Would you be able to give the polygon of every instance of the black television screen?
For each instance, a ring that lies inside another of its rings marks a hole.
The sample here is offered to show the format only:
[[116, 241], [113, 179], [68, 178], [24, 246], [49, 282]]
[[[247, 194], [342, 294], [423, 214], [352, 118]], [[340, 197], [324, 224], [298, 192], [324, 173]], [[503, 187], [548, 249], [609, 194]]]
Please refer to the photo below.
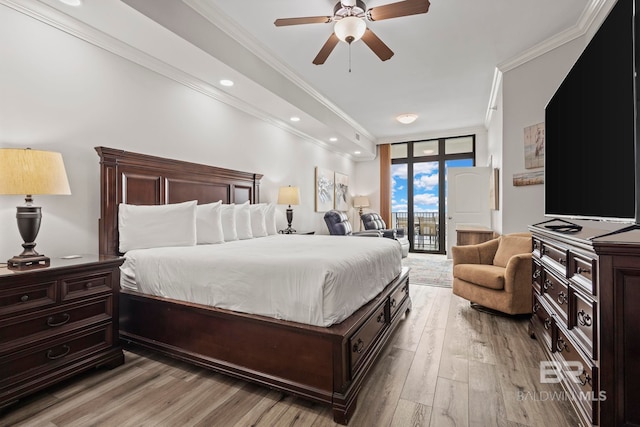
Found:
[[557, 217], [607, 219], [638, 222], [636, 188], [638, 184], [636, 165], [636, 112], [634, 48], [634, 0], [619, 0], [578, 59], [545, 109], [545, 216]]

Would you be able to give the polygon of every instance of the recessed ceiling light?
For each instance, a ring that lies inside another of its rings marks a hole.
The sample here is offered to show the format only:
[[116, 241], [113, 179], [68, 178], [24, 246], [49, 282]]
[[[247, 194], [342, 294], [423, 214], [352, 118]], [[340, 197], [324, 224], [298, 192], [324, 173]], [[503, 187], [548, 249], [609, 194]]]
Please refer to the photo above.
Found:
[[361, 154], [361, 151], [354, 151], [354, 154], [358, 155]]
[[289, 119], [293, 122], [298, 122], [300, 121], [300, 117], [294, 116]]
[[417, 119], [417, 115], [412, 113], [408, 113], [406, 114], [402, 114], [396, 117], [397, 121], [403, 124], [408, 124], [412, 123]]
[[59, 0], [60, 2], [70, 6], [81, 6], [82, 4], [82, 0]]
[[222, 86], [226, 86], [229, 87], [234, 85], [234, 82], [232, 80], [224, 79], [219, 81]]
[[332, 137], [328, 139], [330, 140], [328, 141], [335, 142], [339, 139], [336, 137]]

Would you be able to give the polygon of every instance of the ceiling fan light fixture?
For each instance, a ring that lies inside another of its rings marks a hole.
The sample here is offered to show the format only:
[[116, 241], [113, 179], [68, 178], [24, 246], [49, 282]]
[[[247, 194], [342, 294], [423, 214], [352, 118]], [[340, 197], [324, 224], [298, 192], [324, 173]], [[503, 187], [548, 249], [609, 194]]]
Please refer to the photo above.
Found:
[[417, 114], [412, 113], [408, 113], [406, 114], [402, 114], [396, 117], [397, 121], [403, 124], [410, 124], [414, 122], [417, 118]]
[[362, 38], [366, 30], [367, 26], [363, 19], [353, 16], [347, 16], [337, 21], [334, 26], [334, 31], [336, 35], [340, 40], [349, 44]]

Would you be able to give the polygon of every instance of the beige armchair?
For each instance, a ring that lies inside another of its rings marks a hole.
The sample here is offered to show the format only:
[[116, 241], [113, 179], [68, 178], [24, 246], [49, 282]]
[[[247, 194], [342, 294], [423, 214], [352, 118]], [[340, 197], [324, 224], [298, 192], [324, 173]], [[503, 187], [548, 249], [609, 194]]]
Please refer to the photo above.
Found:
[[531, 259], [532, 241], [530, 233], [512, 233], [480, 244], [452, 247], [453, 271], [453, 293], [476, 304], [511, 315], [531, 313], [532, 301], [532, 263]]

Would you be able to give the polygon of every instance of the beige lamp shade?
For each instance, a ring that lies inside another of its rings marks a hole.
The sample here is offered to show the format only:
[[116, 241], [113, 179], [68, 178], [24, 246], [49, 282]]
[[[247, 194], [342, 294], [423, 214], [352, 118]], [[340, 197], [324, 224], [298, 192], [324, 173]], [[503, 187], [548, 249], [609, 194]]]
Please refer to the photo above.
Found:
[[33, 195], [42, 194], [65, 195], [71, 194], [63, 159], [60, 153], [55, 152], [27, 149], [0, 149], [0, 194], [9, 195]]
[[364, 196], [357, 196], [353, 198], [353, 206], [356, 208], [370, 207], [370, 203], [368, 197]]
[[286, 186], [288, 187], [280, 187], [278, 197], [277, 204], [295, 205], [299, 205], [299, 200], [300, 196], [298, 187]]

